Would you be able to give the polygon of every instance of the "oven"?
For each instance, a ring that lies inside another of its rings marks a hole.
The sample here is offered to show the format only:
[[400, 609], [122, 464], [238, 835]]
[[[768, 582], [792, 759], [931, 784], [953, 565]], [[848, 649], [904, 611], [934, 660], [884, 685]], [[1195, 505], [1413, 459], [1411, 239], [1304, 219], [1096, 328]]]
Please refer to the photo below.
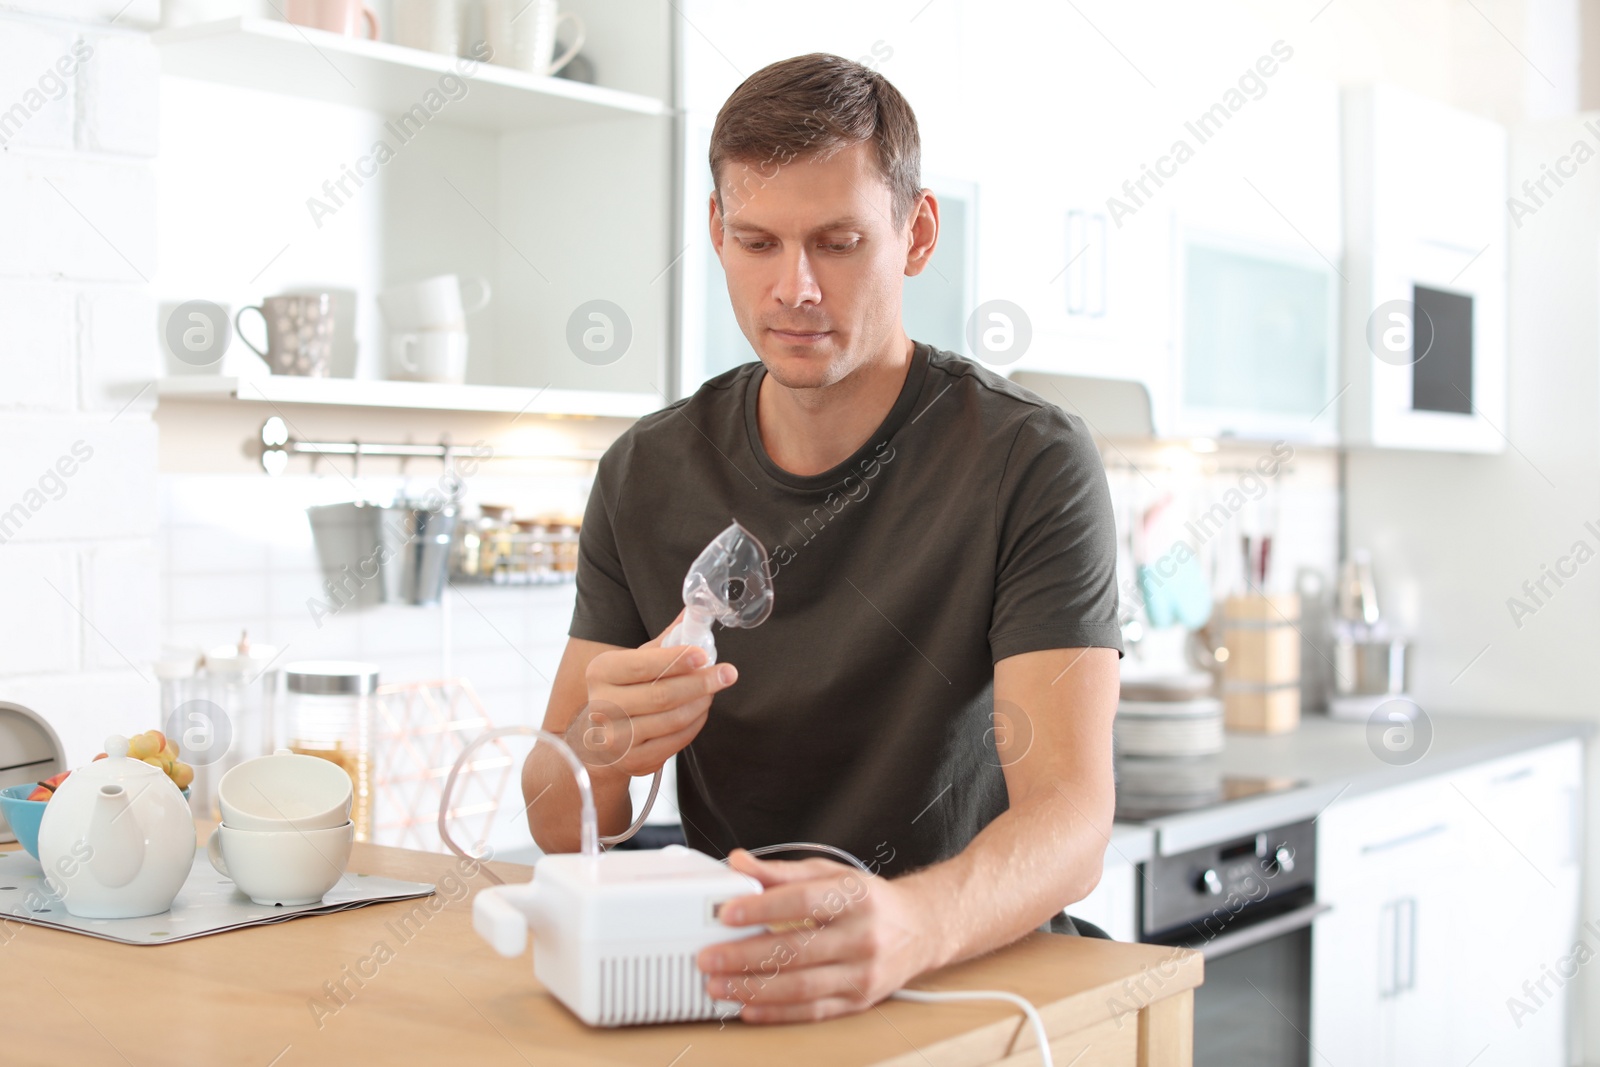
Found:
[[1140, 941], [1195, 949], [1205, 956], [1205, 983], [1195, 991], [1194, 1067], [1310, 1067], [1311, 926], [1329, 906], [1316, 903], [1315, 825], [1309, 819], [1171, 856], [1156, 856], [1146, 863], [1140, 886]]

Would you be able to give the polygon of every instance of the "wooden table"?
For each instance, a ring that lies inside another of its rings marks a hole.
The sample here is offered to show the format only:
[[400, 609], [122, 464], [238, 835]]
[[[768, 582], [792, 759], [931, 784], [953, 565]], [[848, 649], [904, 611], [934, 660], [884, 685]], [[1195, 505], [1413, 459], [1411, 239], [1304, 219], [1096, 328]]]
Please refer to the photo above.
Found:
[[[582, 1025], [536, 983], [528, 956], [509, 961], [494, 954], [471, 929], [471, 893], [491, 883], [481, 872], [462, 879], [463, 863], [450, 856], [357, 844], [352, 870], [438, 884], [432, 910], [422, 901], [384, 904], [160, 946], [130, 946], [14, 922], [0, 922], [0, 972], [6, 979], [0, 1011], [0, 1063], [23, 1065], [234, 1065], [294, 1067], [304, 1064], [644, 1065], [659, 1067], [761, 1064], [892, 1065], [903, 1067], [1037, 1064], [1032, 1031], [1014, 1008], [988, 1003], [926, 1005], [890, 1000], [853, 1017], [812, 1024], [765, 1026], [710, 1022], [599, 1030]], [[1191, 1064], [1193, 989], [1203, 980], [1201, 956], [1179, 950], [1036, 933], [994, 954], [923, 976], [913, 986], [926, 989], [1002, 989], [1021, 994], [1040, 1008], [1058, 1064], [1181, 1067]], [[527, 867], [494, 865], [509, 880], [527, 877]]]

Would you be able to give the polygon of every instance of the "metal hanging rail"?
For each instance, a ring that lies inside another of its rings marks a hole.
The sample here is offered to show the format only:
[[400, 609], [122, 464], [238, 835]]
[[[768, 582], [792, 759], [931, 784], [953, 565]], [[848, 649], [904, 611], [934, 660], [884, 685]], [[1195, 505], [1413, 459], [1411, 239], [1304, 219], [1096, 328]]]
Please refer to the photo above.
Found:
[[345, 441], [308, 441], [293, 437], [282, 417], [272, 416], [263, 423], [260, 436], [260, 463], [268, 475], [282, 474], [291, 455], [306, 455], [316, 459], [320, 457], [349, 456], [358, 464], [361, 458], [367, 456], [407, 459], [420, 458], [440, 460], [447, 468], [455, 458], [466, 456], [477, 460], [550, 460], [592, 462], [601, 458], [604, 450], [578, 449], [566, 451], [508, 451], [492, 447], [485, 453], [481, 451], [482, 441], [468, 446], [452, 443], [446, 437], [436, 444], [392, 443], [364, 441], [357, 438]]

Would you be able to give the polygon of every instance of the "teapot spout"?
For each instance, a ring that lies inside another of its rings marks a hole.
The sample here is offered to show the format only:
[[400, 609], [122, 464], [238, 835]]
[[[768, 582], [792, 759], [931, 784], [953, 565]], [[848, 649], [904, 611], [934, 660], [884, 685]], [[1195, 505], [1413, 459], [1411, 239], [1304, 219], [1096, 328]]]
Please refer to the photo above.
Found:
[[143, 865], [145, 850], [144, 834], [136, 816], [129, 811], [130, 801], [123, 784], [104, 784], [99, 788], [85, 841], [90, 851], [86, 866], [96, 881], [109, 888], [121, 887], [132, 881]]

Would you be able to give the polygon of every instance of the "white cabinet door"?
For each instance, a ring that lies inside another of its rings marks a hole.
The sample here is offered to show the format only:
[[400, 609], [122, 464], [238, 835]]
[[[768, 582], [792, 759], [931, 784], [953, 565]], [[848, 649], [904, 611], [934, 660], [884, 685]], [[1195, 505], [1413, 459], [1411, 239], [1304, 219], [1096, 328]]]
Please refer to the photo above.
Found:
[[1179, 434], [1330, 443], [1337, 439], [1339, 419], [1330, 406], [1338, 392], [1339, 277], [1342, 247], [1339, 98], [1337, 86], [1284, 68], [1268, 81], [1268, 92], [1249, 103], [1198, 150], [1174, 188], [1178, 205], [1173, 270], [1173, 377], [1176, 383], [1171, 431]]
[[1582, 766], [1582, 745], [1576, 740], [1485, 764], [1451, 780], [1452, 792], [1473, 837], [1472, 865], [1460, 888], [1459, 938], [1472, 947], [1461, 955], [1463, 977], [1460, 1002], [1450, 1023], [1464, 1061], [1482, 1053], [1476, 1065], [1557, 1065], [1566, 1063], [1568, 1002], [1577, 962], [1561, 963], [1573, 952], [1579, 902], [1579, 820]]
[[[1448, 1008], [1451, 989], [1448, 962], [1437, 953], [1449, 950], [1450, 857], [1461, 849], [1462, 829], [1452, 818], [1443, 782], [1429, 781], [1332, 805], [1318, 820], [1318, 897], [1333, 909], [1314, 926], [1311, 1043], [1330, 1063], [1411, 1064], [1434, 1062], [1443, 1031], [1429, 1028]], [[1419, 1040], [1432, 1042], [1422, 1058], [1413, 1058]]]

